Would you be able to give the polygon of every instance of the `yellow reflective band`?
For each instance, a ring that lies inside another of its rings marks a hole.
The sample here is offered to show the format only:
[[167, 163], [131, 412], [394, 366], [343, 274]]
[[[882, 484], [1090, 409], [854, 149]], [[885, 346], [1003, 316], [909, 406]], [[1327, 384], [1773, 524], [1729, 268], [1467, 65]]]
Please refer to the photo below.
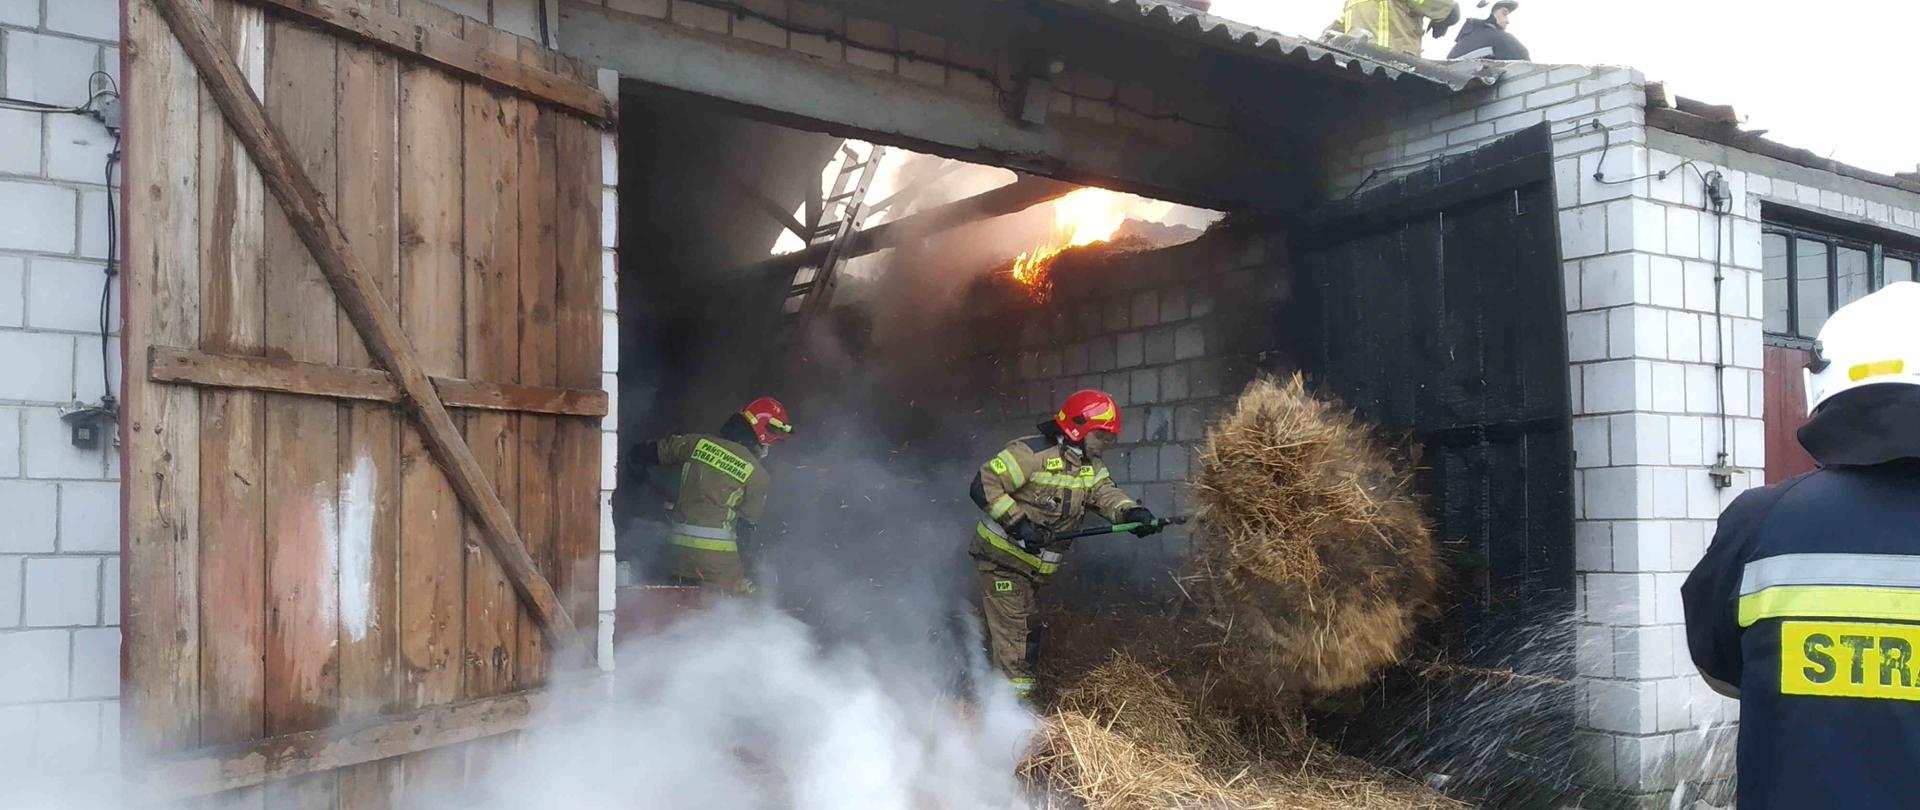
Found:
[[1011, 496], [1003, 495], [992, 504], [989, 514], [996, 520], [1002, 517], [1012, 510], [1015, 505], [1014, 499]]
[[1113, 421], [1116, 411], [1114, 405], [1108, 404], [1103, 412], [1088, 417], [1090, 421], [1103, 423]]
[[1390, 0], [1379, 0], [1379, 28], [1377, 44], [1382, 47], [1390, 47]]
[[1044, 472], [1036, 473], [1032, 480], [1037, 484], [1073, 490], [1082, 490], [1091, 489], [1103, 482], [1111, 479], [1110, 472], [1101, 469], [1098, 473], [1089, 475], [1084, 473], [1080, 475], [1057, 474]]
[[1050, 575], [1058, 570], [1057, 564], [1045, 561], [1025, 551], [994, 532], [984, 523], [978, 523], [977, 534], [995, 548], [1007, 553], [1043, 575]]
[[1788, 622], [1782, 623], [1780, 644], [1781, 660], [1780, 681], [1782, 694], [1843, 698], [1920, 701], [1920, 680], [1913, 664], [1914, 651], [1920, 648], [1920, 626], [1846, 622]]
[[670, 537], [670, 543], [675, 546], [706, 551], [734, 553], [738, 553], [738, 544], [734, 541], [699, 538], [676, 535]]
[[698, 461], [718, 471], [739, 483], [745, 483], [754, 470], [753, 465], [730, 451], [706, 439], [699, 439], [692, 456], [693, 460]]
[[1019, 464], [1010, 451], [1002, 450], [995, 459], [1006, 467], [1003, 471], [998, 465], [994, 468], [996, 472], [1000, 472], [1008, 478], [1012, 485], [1012, 489], [1018, 489], [1024, 486], [1027, 480]]
[[1763, 620], [1777, 618], [1837, 618], [1920, 622], [1920, 590], [1904, 588], [1849, 586], [1778, 586], [1739, 597], [1738, 618], [1740, 626], [1747, 627]]
[[1025, 696], [1037, 687], [1035, 680], [1030, 678], [1010, 678], [1009, 683], [1016, 695], [1021, 696]]
[[1858, 382], [1875, 377], [1900, 375], [1905, 372], [1905, 361], [1901, 359], [1894, 359], [1856, 365], [1849, 369], [1849, 376], [1851, 381]]

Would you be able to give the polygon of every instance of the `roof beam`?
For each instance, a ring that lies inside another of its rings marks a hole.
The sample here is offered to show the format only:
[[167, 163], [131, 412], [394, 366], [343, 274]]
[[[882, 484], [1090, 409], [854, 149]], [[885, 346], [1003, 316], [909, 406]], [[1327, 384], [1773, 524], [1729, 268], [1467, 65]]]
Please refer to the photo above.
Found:
[[899, 76], [816, 59], [782, 49], [573, 2], [563, 3], [561, 42], [564, 53], [611, 70], [656, 92], [714, 104], [738, 114], [786, 126], [875, 141], [959, 160], [1010, 167], [1024, 172], [1219, 209], [1256, 208], [1281, 214], [1303, 208], [1310, 184], [1283, 154], [1286, 146], [1231, 131], [1188, 125], [1171, 135], [1159, 126], [1134, 127], [1055, 115], [1039, 125], [1014, 120], [996, 99], [906, 80]]
[[[854, 258], [978, 221], [1018, 212], [1038, 204], [1062, 197], [1079, 187], [1073, 184], [1038, 177], [1023, 177], [1015, 182], [974, 196], [936, 207], [855, 233], [843, 251], [843, 258]], [[790, 274], [803, 267], [816, 266], [825, 258], [829, 246], [824, 244], [776, 256], [756, 266], [752, 273]]]

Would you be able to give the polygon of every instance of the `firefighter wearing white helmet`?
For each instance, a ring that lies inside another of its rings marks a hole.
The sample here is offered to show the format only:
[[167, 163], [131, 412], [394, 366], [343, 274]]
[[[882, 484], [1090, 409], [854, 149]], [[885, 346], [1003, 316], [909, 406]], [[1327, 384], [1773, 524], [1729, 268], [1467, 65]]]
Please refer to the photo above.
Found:
[[1740, 810], [1845, 806], [1857, 810], [1913, 808], [1920, 785], [1920, 684], [1920, 470], [1920, 283], [1898, 282], [1837, 311], [1822, 330], [1806, 377], [1811, 418], [1797, 437], [1822, 468], [1790, 480], [1744, 493], [1722, 514], [1713, 542], [1682, 588], [1691, 657], [1711, 686], [1740, 701], [1738, 792]]

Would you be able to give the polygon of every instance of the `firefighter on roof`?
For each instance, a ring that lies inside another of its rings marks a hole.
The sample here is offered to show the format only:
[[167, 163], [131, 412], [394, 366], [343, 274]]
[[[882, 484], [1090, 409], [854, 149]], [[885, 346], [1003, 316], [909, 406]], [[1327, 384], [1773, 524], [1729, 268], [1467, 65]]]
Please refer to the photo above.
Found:
[[1842, 308], [1823, 327], [1807, 372], [1807, 394], [1813, 418], [1798, 432], [1800, 441], [1823, 466], [1818, 471], [1741, 494], [1722, 515], [1712, 544], [1682, 588], [1690, 656], [1714, 689], [1741, 701], [1737, 756], [1738, 799], [1741, 810], [1841, 807], [1862, 810], [1920, 807], [1920, 662], [1913, 657], [1920, 652], [1920, 283], [1902, 281]]
[[1436, 39], [1442, 37], [1451, 26], [1460, 20], [1461, 14], [1456, 0], [1344, 0], [1343, 12], [1328, 29], [1330, 33], [1342, 34], [1370, 39], [1377, 46], [1417, 56], [1422, 52], [1422, 35], [1428, 31], [1426, 24], [1431, 20], [1431, 32]]
[[741, 552], [743, 545], [751, 554], [753, 533], [762, 516], [771, 482], [759, 461], [771, 447], [793, 431], [784, 406], [772, 397], [760, 397], [730, 417], [717, 433], [675, 435], [636, 447], [634, 462], [643, 467], [658, 465], [680, 467], [679, 492], [669, 511], [669, 557], [672, 577], [676, 584], [697, 585], [741, 596], [754, 590]]
[[1071, 541], [1055, 541], [1054, 534], [1075, 529], [1090, 508], [1113, 523], [1141, 523], [1135, 534], [1144, 536], [1161, 530], [1152, 513], [1116, 487], [1100, 455], [1119, 439], [1122, 424], [1120, 412], [1112, 396], [1087, 389], [1070, 396], [1052, 420], [1039, 425], [1040, 434], [1014, 440], [980, 468], [971, 485], [971, 498], [985, 512], [975, 528], [969, 551], [976, 563], [980, 587], [981, 615], [992, 665], [1009, 680], [1017, 696], [1028, 697], [1034, 686], [1038, 639], [1034, 629], [1037, 587], [1055, 572]]

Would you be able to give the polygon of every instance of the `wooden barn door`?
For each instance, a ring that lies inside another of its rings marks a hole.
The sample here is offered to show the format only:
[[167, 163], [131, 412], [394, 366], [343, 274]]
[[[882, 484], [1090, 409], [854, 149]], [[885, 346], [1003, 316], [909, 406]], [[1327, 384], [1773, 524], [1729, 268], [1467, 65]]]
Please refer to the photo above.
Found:
[[222, 807], [359, 809], [405, 805], [411, 791], [444, 793], [512, 740], [558, 667], [589, 663], [594, 635], [600, 454], [600, 131], [612, 109], [583, 68], [523, 40], [418, 0], [132, 0], [127, 1], [126, 299], [124, 723], [129, 752], [154, 796], [225, 794]]

